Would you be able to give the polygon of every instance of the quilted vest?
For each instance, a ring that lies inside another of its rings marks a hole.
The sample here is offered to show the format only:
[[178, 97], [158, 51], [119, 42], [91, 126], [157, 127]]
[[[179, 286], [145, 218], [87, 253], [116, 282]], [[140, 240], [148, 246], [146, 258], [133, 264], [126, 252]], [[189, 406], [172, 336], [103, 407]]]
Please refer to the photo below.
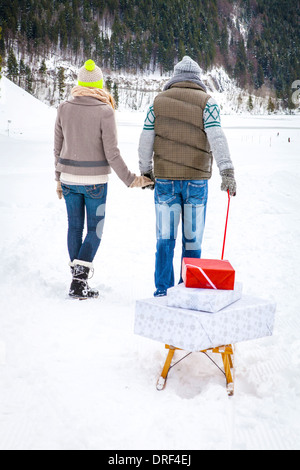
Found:
[[213, 160], [208, 140], [204, 129], [203, 116], [203, 112], [210, 97], [200, 86], [192, 82], [178, 82], [171, 86], [171, 88], [157, 95], [154, 101], [155, 125], [154, 158], [154, 173], [156, 178], [179, 180], [190, 180], [209, 179], [212, 174], [212, 166]]

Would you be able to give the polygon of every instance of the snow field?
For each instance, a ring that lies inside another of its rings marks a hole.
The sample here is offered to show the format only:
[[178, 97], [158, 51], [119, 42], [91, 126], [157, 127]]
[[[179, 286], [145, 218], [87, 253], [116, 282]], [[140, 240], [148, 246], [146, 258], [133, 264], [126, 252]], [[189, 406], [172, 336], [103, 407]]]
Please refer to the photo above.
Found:
[[[231, 202], [225, 256], [232, 264], [247, 293], [275, 300], [277, 304], [275, 329], [272, 337], [237, 344], [235, 358], [235, 396], [229, 399], [226, 393], [224, 376], [203, 354], [192, 354], [171, 370], [165, 391], [157, 392], [155, 386], [166, 356], [165, 345], [133, 335], [135, 299], [153, 296], [155, 231], [153, 191], [128, 189], [112, 173], [110, 180], [103, 239], [95, 261], [95, 274], [90, 284], [101, 289], [99, 300], [79, 302], [66, 299], [70, 280], [66, 241], [67, 220], [64, 202], [57, 199], [53, 172], [52, 139], [55, 113], [3, 78], [1, 82], [0, 115], [0, 203], [1, 225], [0, 267], [1, 281], [0, 336], [0, 449], [92, 449], [126, 449], [299, 450], [299, 384], [299, 302], [298, 298], [300, 249], [299, 190], [300, 167], [299, 162], [300, 118], [292, 116], [261, 117], [223, 116], [223, 123], [236, 169], [238, 194]], [[203, 244], [203, 257], [220, 259], [227, 202], [226, 194], [220, 191], [220, 177], [214, 164], [214, 175], [210, 182], [206, 227]], [[120, 149], [131, 170], [138, 172], [137, 145], [144, 118], [143, 113], [125, 112], [117, 113]], [[179, 236], [175, 262], [179, 276], [180, 240]], [[8, 138], [6, 125], [8, 119], [12, 121]], [[185, 354], [177, 352], [176, 359]]]

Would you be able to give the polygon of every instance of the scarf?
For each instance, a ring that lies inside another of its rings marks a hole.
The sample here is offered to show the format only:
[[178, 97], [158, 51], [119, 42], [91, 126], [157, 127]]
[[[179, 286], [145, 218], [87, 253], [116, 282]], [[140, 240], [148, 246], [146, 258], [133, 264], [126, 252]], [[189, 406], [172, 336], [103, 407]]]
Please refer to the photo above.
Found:
[[188, 81], [195, 83], [200, 86], [203, 90], [205, 92], [207, 91], [206, 87], [200, 79], [199, 75], [191, 73], [183, 73], [176, 75], [171, 78], [164, 87], [164, 91], [170, 88], [173, 84], [181, 82]]
[[73, 87], [71, 91], [71, 95], [74, 97], [86, 96], [90, 96], [96, 98], [101, 101], [105, 103], [110, 105], [113, 109], [115, 109], [115, 105], [113, 97], [109, 93], [102, 89], [85, 87], [77, 85], [78, 86]]

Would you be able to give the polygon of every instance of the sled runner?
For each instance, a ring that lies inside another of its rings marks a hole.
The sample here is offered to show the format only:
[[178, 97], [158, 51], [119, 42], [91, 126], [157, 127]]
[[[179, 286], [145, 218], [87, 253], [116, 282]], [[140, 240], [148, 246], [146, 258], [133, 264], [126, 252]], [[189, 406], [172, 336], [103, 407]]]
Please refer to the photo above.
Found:
[[[200, 351], [198, 352], [204, 353], [224, 374], [226, 378], [226, 384], [227, 392], [229, 396], [234, 396], [234, 368], [233, 364], [234, 348], [232, 345], [225, 345]], [[176, 350], [182, 350], [171, 345], [165, 345], [165, 348], [169, 350], [163, 369], [161, 375], [158, 380], [156, 387], [158, 391], [164, 390], [171, 367], [172, 368], [192, 353], [193, 352], [189, 352], [188, 354], [172, 365], [172, 361]], [[224, 367], [224, 371], [213, 361], [207, 353], [209, 351], [216, 353], [221, 354], [222, 359]]]

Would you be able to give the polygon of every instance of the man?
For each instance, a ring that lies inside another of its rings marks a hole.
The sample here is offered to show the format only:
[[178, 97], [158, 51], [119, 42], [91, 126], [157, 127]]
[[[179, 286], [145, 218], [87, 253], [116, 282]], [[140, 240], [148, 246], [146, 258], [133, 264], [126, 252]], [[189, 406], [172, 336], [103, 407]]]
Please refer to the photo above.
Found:
[[205, 223], [208, 186], [208, 181], [211, 177], [213, 157], [215, 158], [222, 180], [221, 189], [235, 196], [236, 186], [233, 167], [226, 138], [220, 124], [220, 110], [215, 100], [206, 93], [206, 88], [200, 78], [201, 70], [198, 64], [186, 55], [175, 67], [173, 76], [155, 99], [153, 105], [149, 108], [139, 143], [139, 163], [141, 174], [150, 177], [155, 183], [155, 197], [157, 244], [155, 268], [155, 283], [156, 289], [154, 296], [166, 296], [168, 288], [174, 286], [173, 258], [180, 216], [182, 217], [182, 257], [201, 258], [201, 247]]

